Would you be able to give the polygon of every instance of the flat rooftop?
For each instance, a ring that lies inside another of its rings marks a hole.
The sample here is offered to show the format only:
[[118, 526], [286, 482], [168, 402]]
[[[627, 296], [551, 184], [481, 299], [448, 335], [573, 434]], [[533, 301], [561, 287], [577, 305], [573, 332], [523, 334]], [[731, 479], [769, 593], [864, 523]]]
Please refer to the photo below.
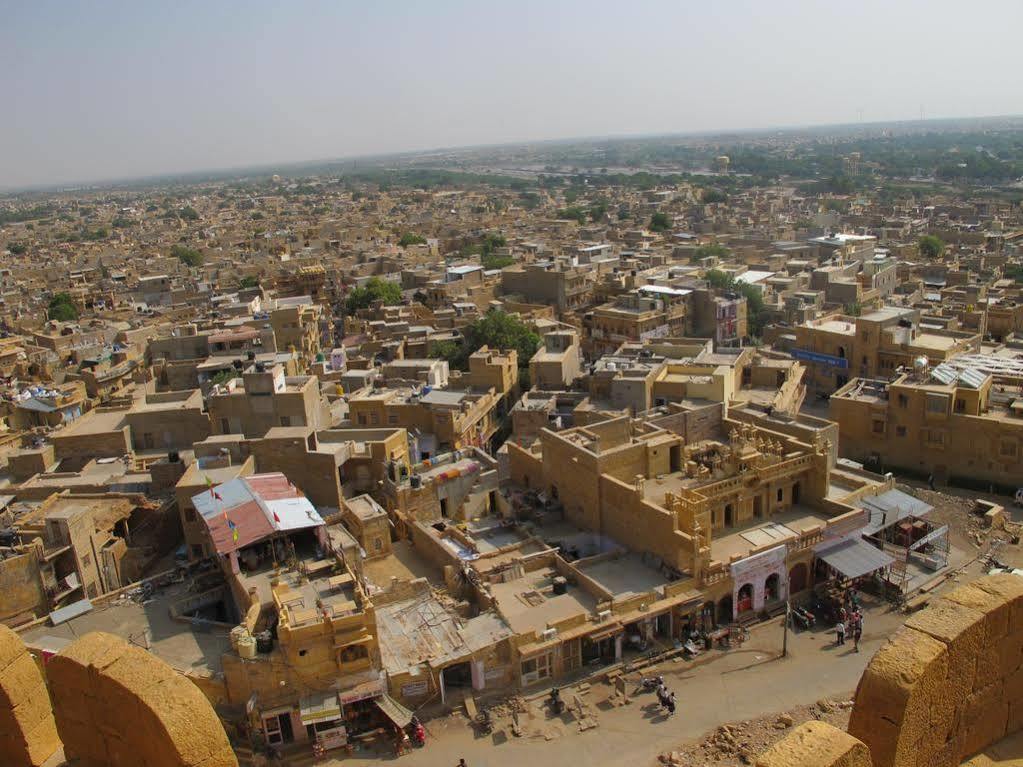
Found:
[[638, 554], [630, 553], [614, 559], [608, 559], [592, 564], [577, 565], [580, 571], [594, 580], [616, 598], [623, 598], [648, 592], [663, 586], [668, 582], [659, 571], [644, 563]]
[[108, 433], [123, 428], [126, 424], [125, 416], [128, 410], [118, 410], [104, 411], [99, 409], [91, 411], [94, 415], [90, 417], [84, 417], [65, 428], [54, 433], [53, 436], [57, 438], [65, 436], [80, 436], [90, 434]]
[[712, 537], [711, 550], [711, 559], [727, 563], [734, 555], [747, 556], [753, 549], [758, 549], [774, 544], [780, 544], [798, 537], [807, 530], [824, 525], [830, 517], [824, 513], [808, 507], [797, 505], [786, 511], [772, 515], [769, 520], [759, 520], [744, 528], [732, 528], [727, 534], [721, 535], [716, 534]]
[[49, 637], [73, 640], [91, 631], [102, 631], [116, 635], [135, 645], [146, 648], [180, 672], [212, 675], [221, 672], [221, 656], [230, 650], [229, 627], [204, 623], [197, 625], [175, 620], [171, 617], [170, 608], [176, 602], [195, 596], [188, 581], [157, 590], [152, 597], [140, 604], [127, 596], [97, 605], [90, 611], [58, 626], [39, 625], [21, 635], [27, 644]]
[[589, 615], [595, 612], [597, 604], [596, 598], [577, 586], [569, 585], [565, 594], [553, 595], [551, 588], [552, 579], [557, 573], [552, 567], [528, 573], [522, 578], [503, 583], [492, 584], [490, 588], [498, 608], [515, 634], [542, 632], [551, 623], [555, 623], [577, 615]]

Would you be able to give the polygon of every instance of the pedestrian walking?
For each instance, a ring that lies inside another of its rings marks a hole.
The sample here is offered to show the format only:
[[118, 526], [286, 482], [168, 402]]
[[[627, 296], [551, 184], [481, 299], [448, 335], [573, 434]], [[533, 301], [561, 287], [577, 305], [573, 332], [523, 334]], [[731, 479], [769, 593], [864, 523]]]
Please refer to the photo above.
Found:
[[464, 758], [460, 758], [458, 762], [458, 763], [457, 767], [468, 767]]
[[835, 628], [836, 632], [836, 645], [844, 645], [845, 643], [846, 626], [844, 620], [840, 619], [837, 623]]
[[933, 491], [935, 490], [935, 482], [933, 473], [928, 475], [928, 485], [930, 490]]
[[667, 706], [669, 716], [673, 716], [675, 712], [676, 708], [675, 693], [671, 692], [667, 700]]
[[859, 645], [862, 634], [862, 619], [858, 612], [854, 616], [852, 629], [853, 633], [854, 647], [854, 651], [858, 653], [859, 651]]

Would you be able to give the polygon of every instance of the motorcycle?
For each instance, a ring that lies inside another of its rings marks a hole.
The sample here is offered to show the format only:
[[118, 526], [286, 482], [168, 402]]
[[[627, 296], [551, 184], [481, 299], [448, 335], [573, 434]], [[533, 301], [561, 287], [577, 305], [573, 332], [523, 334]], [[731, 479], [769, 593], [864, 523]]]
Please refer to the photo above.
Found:
[[655, 690], [664, 684], [663, 676], [658, 675], [653, 677], [646, 677], [641, 680], [641, 686], [643, 690], [647, 692]]
[[413, 747], [420, 748], [425, 745], [425, 729], [421, 722], [416, 718], [414, 716], [409, 726], [410, 731], [409, 735]]
[[561, 698], [559, 688], [553, 688], [550, 692], [548, 700], [548, 705], [552, 715], [560, 715], [564, 710], [565, 703]]

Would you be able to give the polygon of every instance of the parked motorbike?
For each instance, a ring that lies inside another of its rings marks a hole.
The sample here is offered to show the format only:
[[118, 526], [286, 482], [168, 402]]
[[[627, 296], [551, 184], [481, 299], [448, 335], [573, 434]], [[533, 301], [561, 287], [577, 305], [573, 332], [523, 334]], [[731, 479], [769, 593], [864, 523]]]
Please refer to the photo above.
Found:
[[409, 734], [412, 745], [417, 748], [422, 748], [425, 744], [425, 729], [421, 722], [415, 717], [413, 717], [409, 726]]
[[553, 688], [550, 692], [548, 699], [548, 705], [552, 714], [556, 716], [561, 714], [564, 710], [564, 702], [561, 698], [559, 688]]
[[664, 684], [663, 676], [658, 675], [658, 676], [643, 678], [641, 682], [642, 689], [647, 692], [652, 691]]

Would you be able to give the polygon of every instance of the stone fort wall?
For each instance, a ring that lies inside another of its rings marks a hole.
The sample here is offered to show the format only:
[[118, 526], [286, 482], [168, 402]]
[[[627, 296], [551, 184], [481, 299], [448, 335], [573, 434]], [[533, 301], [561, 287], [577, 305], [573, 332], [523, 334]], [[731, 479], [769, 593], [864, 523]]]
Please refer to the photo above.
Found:
[[958, 588], [913, 617], [875, 654], [859, 682], [847, 733], [817, 721], [803, 725], [758, 758], [758, 767], [953, 767], [1023, 728], [1023, 578], [1008, 574], [988, 576]]

